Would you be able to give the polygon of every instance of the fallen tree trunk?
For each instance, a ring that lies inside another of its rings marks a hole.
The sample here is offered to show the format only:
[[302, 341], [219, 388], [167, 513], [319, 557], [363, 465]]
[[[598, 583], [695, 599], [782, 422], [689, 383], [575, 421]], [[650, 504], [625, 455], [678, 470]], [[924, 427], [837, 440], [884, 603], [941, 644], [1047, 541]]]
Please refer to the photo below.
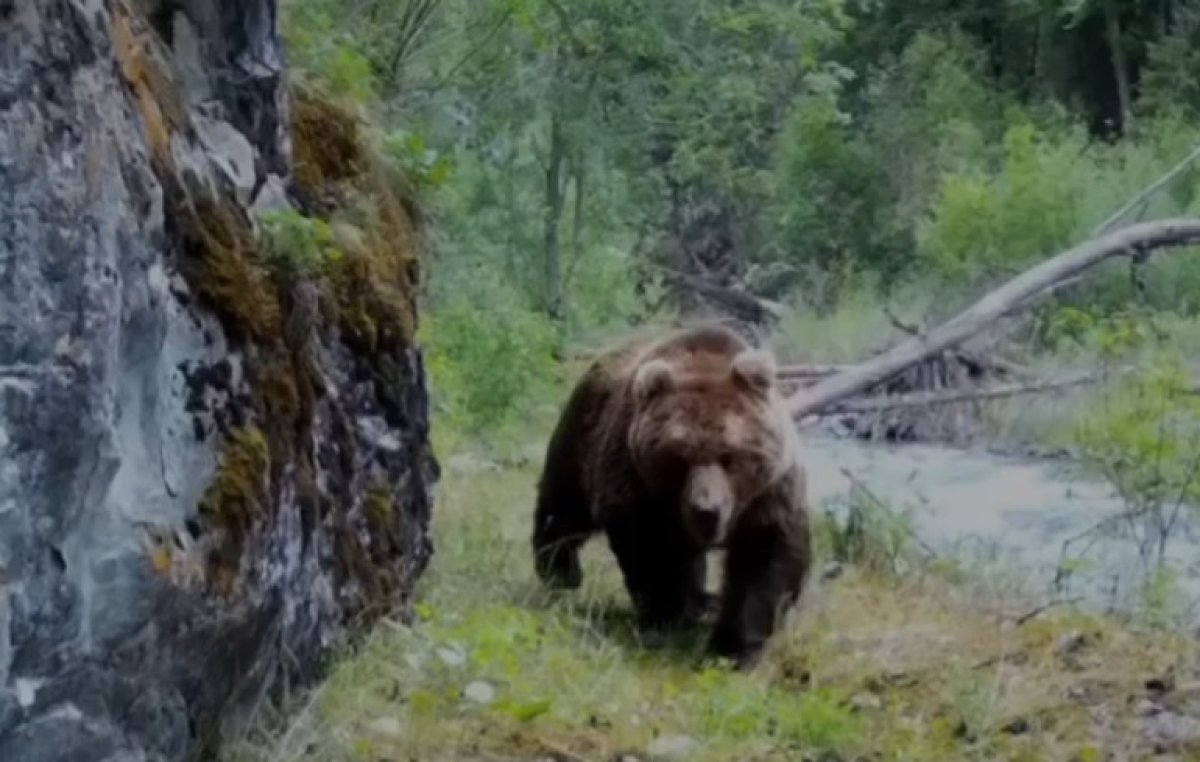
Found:
[[781, 304], [755, 296], [742, 290], [716, 284], [701, 277], [666, 268], [660, 267], [659, 271], [671, 281], [719, 304], [737, 315], [757, 324], [765, 323], [779, 319], [786, 314], [786, 308]]
[[1102, 381], [1108, 375], [1102, 372], [1078, 374], [1067, 378], [1026, 384], [1007, 384], [985, 389], [968, 389], [919, 392], [900, 395], [858, 399], [846, 399], [821, 409], [819, 415], [847, 413], [862, 413], [910, 407], [918, 407], [965, 402], [975, 402], [1001, 399], [1024, 395], [1057, 391]]
[[923, 335], [915, 336], [878, 356], [793, 393], [788, 400], [792, 415], [798, 419], [821, 412], [890, 378], [901, 371], [930, 357], [958, 345], [983, 331], [997, 319], [1012, 312], [1018, 306], [1024, 308], [1059, 284], [1108, 259], [1162, 248], [1200, 244], [1200, 218], [1170, 218], [1154, 222], [1135, 224], [1081, 244], [1028, 270], [986, 295], [972, 306], [947, 322]]
[[802, 380], [826, 378], [844, 372], [856, 366], [819, 364], [797, 364], [778, 367], [777, 377], [782, 380]]

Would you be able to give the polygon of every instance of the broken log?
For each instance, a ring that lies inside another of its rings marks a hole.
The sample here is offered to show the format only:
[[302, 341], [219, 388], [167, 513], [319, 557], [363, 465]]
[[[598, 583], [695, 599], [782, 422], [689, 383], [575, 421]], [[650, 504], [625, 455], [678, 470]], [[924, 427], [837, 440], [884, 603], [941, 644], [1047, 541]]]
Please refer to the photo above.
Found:
[[904, 370], [977, 335], [1018, 305], [1025, 307], [1063, 281], [1114, 257], [1162, 248], [1200, 244], [1200, 218], [1169, 218], [1159, 221], [1135, 224], [1086, 242], [1039, 264], [1008, 281], [947, 322], [921, 336], [914, 336], [883, 354], [819, 381], [812, 386], [793, 393], [788, 400], [792, 415], [798, 419], [821, 412], [888, 379]]
[[669, 280], [680, 286], [688, 289], [720, 305], [733, 313], [757, 324], [764, 324], [782, 318], [786, 313], [786, 308], [781, 304], [755, 296], [741, 289], [719, 285], [700, 277], [663, 267], [656, 268]]
[[816, 415], [827, 415], [849, 413], [861, 413], [912, 407], [920, 407], [965, 402], [979, 402], [1054, 391], [1058, 391], [1099, 382], [1108, 376], [1102, 372], [1080, 374], [1063, 379], [1023, 384], [1006, 384], [989, 388], [915, 392], [907, 394], [858, 399], [846, 399], [822, 408]]

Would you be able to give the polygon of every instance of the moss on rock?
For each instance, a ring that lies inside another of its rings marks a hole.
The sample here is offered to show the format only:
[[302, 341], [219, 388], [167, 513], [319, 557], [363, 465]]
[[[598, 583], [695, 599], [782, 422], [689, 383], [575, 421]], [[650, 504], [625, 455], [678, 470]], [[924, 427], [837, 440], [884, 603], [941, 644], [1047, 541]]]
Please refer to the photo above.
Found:
[[279, 300], [269, 272], [260, 260], [250, 221], [240, 211], [207, 196], [200, 196], [183, 215], [184, 228], [182, 232], [190, 254], [185, 273], [192, 287], [205, 304], [218, 314], [230, 336], [264, 344], [274, 343], [282, 336], [283, 322]]
[[268, 492], [268, 476], [271, 462], [268, 441], [259, 428], [248, 426], [231, 431], [224, 443], [216, 475], [203, 496], [199, 508], [200, 515], [209, 525], [222, 531], [225, 536], [225, 541], [210, 561], [214, 577], [222, 588], [226, 588], [236, 575], [245, 539], [257, 521], [262, 518], [271, 501]]
[[316, 213], [337, 219], [337, 243], [344, 256], [330, 270], [330, 291], [337, 310], [337, 321], [345, 340], [357, 349], [371, 355], [386, 347], [408, 344], [416, 333], [416, 292], [419, 281], [418, 233], [414, 210], [371, 143], [369, 135], [354, 113], [307, 88], [294, 88], [293, 129], [296, 190]]

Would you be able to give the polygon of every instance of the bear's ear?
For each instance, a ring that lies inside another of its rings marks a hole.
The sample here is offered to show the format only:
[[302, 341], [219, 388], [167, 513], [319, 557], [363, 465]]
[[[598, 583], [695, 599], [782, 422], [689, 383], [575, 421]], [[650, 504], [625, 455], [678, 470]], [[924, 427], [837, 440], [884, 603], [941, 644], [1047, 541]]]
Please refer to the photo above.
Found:
[[774, 357], [770, 352], [755, 349], [743, 351], [733, 359], [732, 370], [734, 377], [756, 391], [765, 392], [774, 384], [777, 369]]
[[644, 403], [657, 396], [670, 390], [674, 383], [674, 372], [671, 366], [665, 360], [656, 359], [639, 366], [633, 381], [633, 389], [635, 397], [639, 402]]

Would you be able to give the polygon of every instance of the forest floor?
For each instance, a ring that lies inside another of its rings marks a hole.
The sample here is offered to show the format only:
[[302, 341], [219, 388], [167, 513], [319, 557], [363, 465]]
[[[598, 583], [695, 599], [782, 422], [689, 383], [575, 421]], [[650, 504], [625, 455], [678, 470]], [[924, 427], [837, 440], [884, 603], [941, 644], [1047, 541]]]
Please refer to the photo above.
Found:
[[[501, 465], [463, 451], [444, 461], [434, 520], [436, 555], [420, 589], [416, 622], [383, 621], [289, 717], [284, 727], [229, 752], [231, 762], [462, 760], [646, 761], [651, 760], [1069, 760], [1200, 759], [1200, 710], [1200, 648], [1193, 637], [1061, 607], [1040, 612], [1012, 592], [937, 561], [910, 565], [900, 574], [877, 565], [843, 564], [839, 574], [819, 574], [759, 668], [746, 674], [699, 661], [703, 630], [658, 648], [639, 643], [616, 568], [601, 539], [586, 547], [584, 588], [555, 597], [541, 590], [532, 573], [528, 540], [539, 457], [517, 465]], [[829, 526], [820, 525], [818, 571], [830, 564]]]

